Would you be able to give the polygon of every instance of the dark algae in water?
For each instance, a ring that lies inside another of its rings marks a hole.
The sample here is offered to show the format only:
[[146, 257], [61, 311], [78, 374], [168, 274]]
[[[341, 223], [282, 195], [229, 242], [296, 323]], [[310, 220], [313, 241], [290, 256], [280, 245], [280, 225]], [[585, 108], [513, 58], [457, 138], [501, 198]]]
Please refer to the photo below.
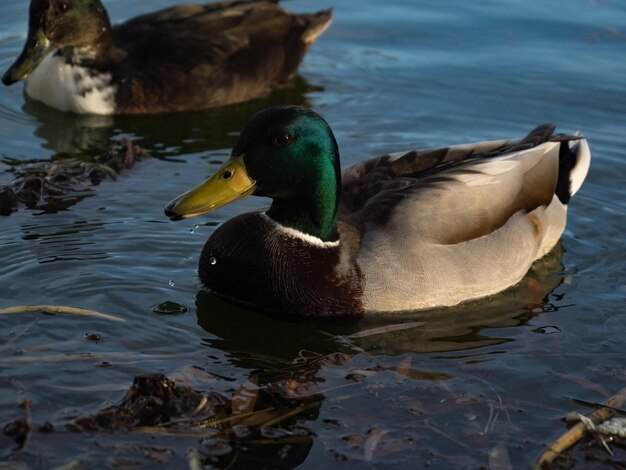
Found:
[[[187, 457], [191, 466], [209, 464], [224, 468], [234, 465], [238, 468], [258, 461], [271, 468], [278, 464], [281, 468], [291, 468], [302, 462], [312, 443], [313, 433], [301, 424], [305, 421], [315, 417], [323, 399], [314, 389], [314, 383], [306, 383], [305, 377], [313, 377], [323, 363], [339, 364], [347, 360], [347, 356], [336, 354], [303, 363], [296, 368], [276, 372], [282, 379], [259, 384], [259, 375], [253, 372], [247, 382], [228, 393], [212, 391], [200, 392], [189, 386], [181, 385], [161, 374], [147, 373], [136, 376], [131, 386], [119, 403], [92, 414], [53, 423], [45, 423], [32, 430], [29, 416], [16, 419], [4, 426], [4, 434], [14, 440], [18, 445], [10, 459], [15, 462], [21, 460], [21, 451], [27, 452], [26, 443], [31, 436], [38, 441], [37, 447], [46, 441], [52, 443], [68, 433], [88, 435], [107, 435], [111, 443], [105, 447], [117, 454], [127, 441], [124, 436], [130, 433], [145, 444], [158, 442], [161, 463], [168, 463], [176, 451], [166, 446], [173, 439], [182, 439], [196, 447]], [[222, 380], [195, 367], [182, 372], [181, 378], [205, 386]], [[93, 449], [93, 457], [97, 459], [102, 450]], [[110, 433], [120, 438], [115, 440]]]
[[[72, 424], [65, 425], [70, 429], [75, 430], [91, 431], [100, 429], [113, 431], [143, 426], [153, 426], [171, 422], [172, 419], [179, 419], [191, 415], [194, 410], [199, 410], [199, 405], [204, 399], [203, 407], [209, 409], [208, 413], [214, 413], [220, 395], [212, 395], [206, 397], [188, 387], [178, 386], [171, 380], [160, 374], [144, 374], [134, 378], [133, 384], [120, 403], [90, 416], [78, 419]], [[222, 399], [220, 405], [224, 404]]]
[[122, 171], [131, 169], [140, 159], [147, 157], [147, 152], [127, 139], [123, 139], [117, 147], [90, 161], [73, 158], [69, 159], [58, 159], [54, 161], [22, 164], [15, 163], [9, 170], [13, 175], [13, 180], [10, 184], [0, 187], [0, 216], [7, 216], [17, 210], [22, 205], [31, 209], [41, 209], [51, 212], [62, 210], [71, 206], [88, 196], [89, 186], [97, 185], [104, 180], [110, 179], [115, 180]]

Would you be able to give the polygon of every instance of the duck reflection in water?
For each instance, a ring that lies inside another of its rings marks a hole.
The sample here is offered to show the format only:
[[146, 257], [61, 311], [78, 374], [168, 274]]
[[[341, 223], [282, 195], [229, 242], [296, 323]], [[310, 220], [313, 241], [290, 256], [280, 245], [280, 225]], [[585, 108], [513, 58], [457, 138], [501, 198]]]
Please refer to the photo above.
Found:
[[[495, 296], [445, 309], [404, 313], [401, 321], [394, 315], [356, 320], [291, 321], [248, 310], [224, 301], [207, 291], [199, 291], [196, 298], [198, 324], [210, 334], [205, 340], [209, 350], [218, 350], [225, 353], [230, 362], [249, 374], [248, 387], [256, 394], [276, 390], [291, 402], [295, 413], [301, 405], [300, 399], [318, 405], [298, 416], [301, 429], [310, 431], [323, 445], [332, 445], [340, 458], [373, 459], [374, 450], [382, 455], [418, 447], [413, 439], [416, 434], [432, 435], [427, 419], [414, 419], [407, 413], [411, 410], [439, 420], [451, 420], [451, 409], [463, 408], [467, 414], [485, 414], [495, 406], [486, 389], [491, 386], [475, 374], [478, 368], [458, 369], [459, 360], [439, 361], [427, 354], [463, 351], [453, 357], [462, 356], [471, 360], [488, 361], [491, 354], [507, 351], [501, 345], [516, 340], [511, 327], [524, 327], [545, 309], [551, 309], [552, 294], [564, 281], [563, 248], [560, 242], [552, 252], [537, 262], [520, 283]], [[307, 457], [316, 460], [315, 447], [302, 443], [297, 445], [290, 461], [281, 462], [281, 468], [290, 468]], [[380, 429], [371, 422], [388, 422], [395, 414], [400, 422], [413, 424]], [[340, 439], [349, 440], [341, 444], [336, 442], [339, 429], [343, 432]], [[364, 405], [369, 411], [356, 416], [354, 410], [363, 410]], [[393, 438], [385, 439], [388, 432], [393, 432]], [[369, 430], [364, 435], [358, 434], [361, 429]]]
[[[392, 314], [365, 317], [357, 320], [335, 319], [313, 321], [290, 321], [245, 309], [227, 302], [204, 290], [199, 291], [196, 297], [198, 324], [212, 336], [206, 340], [210, 346], [229, 353], [235, 363], [247, 368], [260, 367], [267, 358], [289, 362], [299, 357], [302, 350], [308, 350], [320, 355], [330, 354], [339, 351], [350, 354], [361, 351], [384, 355], [397, 355], [407, 353], [431, 353], [485, 348], [515, 340], [483, 330], [527, 325], [528, 321], [543, 311], [544, 305], [549, 305], [551, 293], [564, 281], [562, 258], [564, 250], [560, 241], [552, 252], [536, 262], [526, 276], [516, 285], [497, 295], [447, 308], [403, 313], [401, 318]], [[382, 333], [358, 337], [359, 331], [379, 328]], [[400, 322], [417, 325], [404, 329], [393, 329]]]
[[288, 86], [274, 91], [266, 97], [238, 104], [202, 111], [178, 113], [173, 120], [171, 115], [146, 115], [134, 116], [80, 115], [64, 113], [32, 100], [27, 100], [22, 109], [36, 120], [34, 133], [42, 142], [42, 147], [55, 153], [55, 157], [83, 155], [96, 156], [121, 135], [130, 135], [144, 148], [159, 156], [169, 156], [201, 152], [232, 147], [235, 139], [232, 135], [243, 127], [251, 115], [267, 107], [289, 102], [307, 107], [311, 105], [306, 93], [322, 90], [310, 84], [298, 75]]
[[[74, 164], [84, 162], [88, 166], [97, 166], [107, 160], [106, 155], [118, 147], [121, 136], [132, 136], [132, 141], [142, 147], [151, 157], [166, 158], [232, 147], [234, 140], [233, 133], [241, 128], [251, 115], [266, 107], [285, 102], [299, 103], [303, 106], [309, 105], [306, 94], [313, 90], [319, 90], [297, 76], [289, 85], [271, 93], [268, 97], [230, 106], [198, 112], [180, 113], [173, 120], [170, 115], [124, 116], [82, 115], [61, 112], [33, 100], [26, 101], [22, 109], [35, 119], [34, 135], [41, 141], [41, 147], [53, 152], [49, 159], [26, 163], [20, 160], [10, 162], [10, 175], [3, 179], [8, 183], [15, 179], [14, 174], [20, 175], [17, 181], [5, 187], [0, 184], [0, 215], [9, 215], [21, 206], [52, 212], [66, 209], [88, 197], [96, 195], [87, 188], [95, 182], [89, 171], [80, 173], [73, 171]], [[50, 191], [42, 190], [40, 180], [49, 176], [49, 170], [53, 167], [60, 169], [54, 177], [58, 184], [62, 173], [72, 176], [61, 182]], [[24, 186], [21, 175], [26, 173], [36, 176], [35, 181]], [[102, 173], [95, 181], [107, 179], [107, 173]], [[65, 166], [73, 167], [65, 172]]]

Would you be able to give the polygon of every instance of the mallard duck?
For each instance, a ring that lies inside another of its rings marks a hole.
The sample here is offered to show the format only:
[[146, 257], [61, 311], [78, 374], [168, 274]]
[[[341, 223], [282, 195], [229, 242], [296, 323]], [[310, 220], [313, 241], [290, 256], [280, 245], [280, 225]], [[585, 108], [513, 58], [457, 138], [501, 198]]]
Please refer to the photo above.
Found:
[[26, 78], [25, 92], [28, 96], [60, 110], [83, 114], [122, 114], [157, 113], [204, 109], [243, 101], [266, 95], [272, 88], [285, 84], [294, 74], [308, 48], [331, 23], [331, 11], [322, 11], [314, 14], [294, 15], [279, 7], [275, 1], [235, 1], [203, 5], [189, 4], [172, 7], [158, 12], [137, 17], [112, 28], [108, 15], [99, 0], [31, 0], [28, 36], [22, 53], [4, 74], [2, 80], [5, 86]]
[[565, 228], [568, 201], [583, 183], [591, 160], [587, 141], [580, 136], [555, 135], [553, 125], [540, 125], [523, 139], [492, 141], [434, 149], [395, 153], [357, 163], [340, 171], [339, 154], [334, 134], [325, 120], [310, 109], [291, 107], [272, 107], [255, 115], [245, 126], [227, 161], [210, 179], [168, 203], [164, 213], [173, 220], [196, 216], [251, 194], [273, 198], [271, 206], [266, 212], [246, 213], [225, 222], [209, 237], [200, 256], [199, 275], [203, 284], [217, 294], [264, 311], [292, 315], [349, 315], [376, 312], [394, 312], [456, 305], [464, 301], [494, 294], [520, 281], [533, 263], [554, 248]]

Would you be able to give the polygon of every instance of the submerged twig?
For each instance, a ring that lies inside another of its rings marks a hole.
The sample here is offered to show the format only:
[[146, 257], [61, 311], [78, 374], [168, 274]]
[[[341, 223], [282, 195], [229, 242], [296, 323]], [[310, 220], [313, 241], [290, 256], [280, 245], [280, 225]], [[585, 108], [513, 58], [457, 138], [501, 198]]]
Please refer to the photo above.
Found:
[[297, 415], [298, 415], [315, 407], [320, 405], [321, 401], [317, 401], [308, 404], [304, 404], [281, 415], [262, 424], [260, 427], [263, 428], [269, 427], [275, 424]]
[[5, 314], [13, 314], [38, 312], [46, 314], [65, 314], [94, 317], [111, 321], [120, 322], [126, 322], [125, 319], [113, 315], [102, 313], [97, 311], [74, 307], [66, 306], [40, 305], [33, 305], [29, 306], [19, 306], [0, 309], [0, 315]]
[[470, 446], [467, 445], [462, 442], [458, 438], [443, 431], [438, 428], [430, 423], [430, 419], [424, 419], [424, 423], [427, 428], [453, 442], [462, 447], [469, 450]]
[[[493, 386], [488, 382], [480, 378], [475, 376], [475, 379], [483, 383], [489, 387], [493, 392], [497, 398], [500, 406], [499, 407], [505, 414], [507, 418], [509, 425], [512, 425], [512, 421], [501, 396]], [[499, 411], [494, 413], [494, 409], [493, 404], [490, 404], [490, 413], [489, 417], [484, 433], [487, 433], [490, 429], [493, 430], [496, 422], [499, 415]]]
[[[538, 470], [550, 467], [551, 463], [560, 455], [568, 449], [574, 446], [584, 435], [588, 431], [583, 421], [574, 426], [561, 436], [545, 451], [540, 455], [533, 469]], [[608, 399], [604, 405], [588, 414], [587, 416], [595, 426], [596, 425], [605, 421], [614, 414], [613, 408], [620, 408], [626, 401], [626, 387], [615, 395]]]
[[252, 411], [235, 415], [230, 415], [224, 418], [217, 419], [215, 418], [182, 418], [174, 419], [155, 425], [155, 427], [166, 428], [178, 424], [189, 424], [194, 429], [221, 429], [223, 425], [235, 421], [240, 421], [246, 418], [257, 415], [274, 411], [274, 408], [270, 407], [260, 410]]
[[166, 436], [193, 437], [208, 438], [215, 437], [215, 429], [211, 428], [206, 429], [204, 428], [190, 428], [186, 429], [174, 428], [164, 428], [156, 426], [142, 426], [133, 428], [131, 431], [136, 433], [143, 434]]
[[296, 444], [308, 443], [312, 440], [310, 436], [302, 435], [296, 435], [292, 436], [286, 436], [278, 438], [272, 439], [254, 439], [247, 441], [247, 444], [252, 445], [273, 445], [277, 446], [281, 445]]

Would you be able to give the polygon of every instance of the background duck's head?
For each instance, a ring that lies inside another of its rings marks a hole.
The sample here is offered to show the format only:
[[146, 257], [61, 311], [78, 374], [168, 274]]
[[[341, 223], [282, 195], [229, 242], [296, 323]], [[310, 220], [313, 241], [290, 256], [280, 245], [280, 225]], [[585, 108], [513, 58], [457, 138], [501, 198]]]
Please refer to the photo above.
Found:
[[24, 48], [21, 54], [5, 73], [2, 80], [5, 85], [10, 85], [29, 76], [47, 55], [54, 49], [73, 48], [90, 48], [96, 51], [101, 47], [111, 45], [103, 43], [103, 38], [110, 38], [110, 24], [107, 13], [99, 0], [32, 0], [30, 5], [28, 34]]
[[301, 107], [289, 106], [269, 108], [256, 114], [245, 126], [226, 163], [210, 178], [199, 186], [171, 201], [165, 208], [166, 214], [174, 220], [190, 217], [212, 210], [251, 194], [273, 198], [273, 203], [267, 215], [281, 224], [327, 241], [337, 239], [335, 219], [339, 198], [340, 179], [339, 156], [336, 140], [329, 126], [323, 118], [313, 111]]

